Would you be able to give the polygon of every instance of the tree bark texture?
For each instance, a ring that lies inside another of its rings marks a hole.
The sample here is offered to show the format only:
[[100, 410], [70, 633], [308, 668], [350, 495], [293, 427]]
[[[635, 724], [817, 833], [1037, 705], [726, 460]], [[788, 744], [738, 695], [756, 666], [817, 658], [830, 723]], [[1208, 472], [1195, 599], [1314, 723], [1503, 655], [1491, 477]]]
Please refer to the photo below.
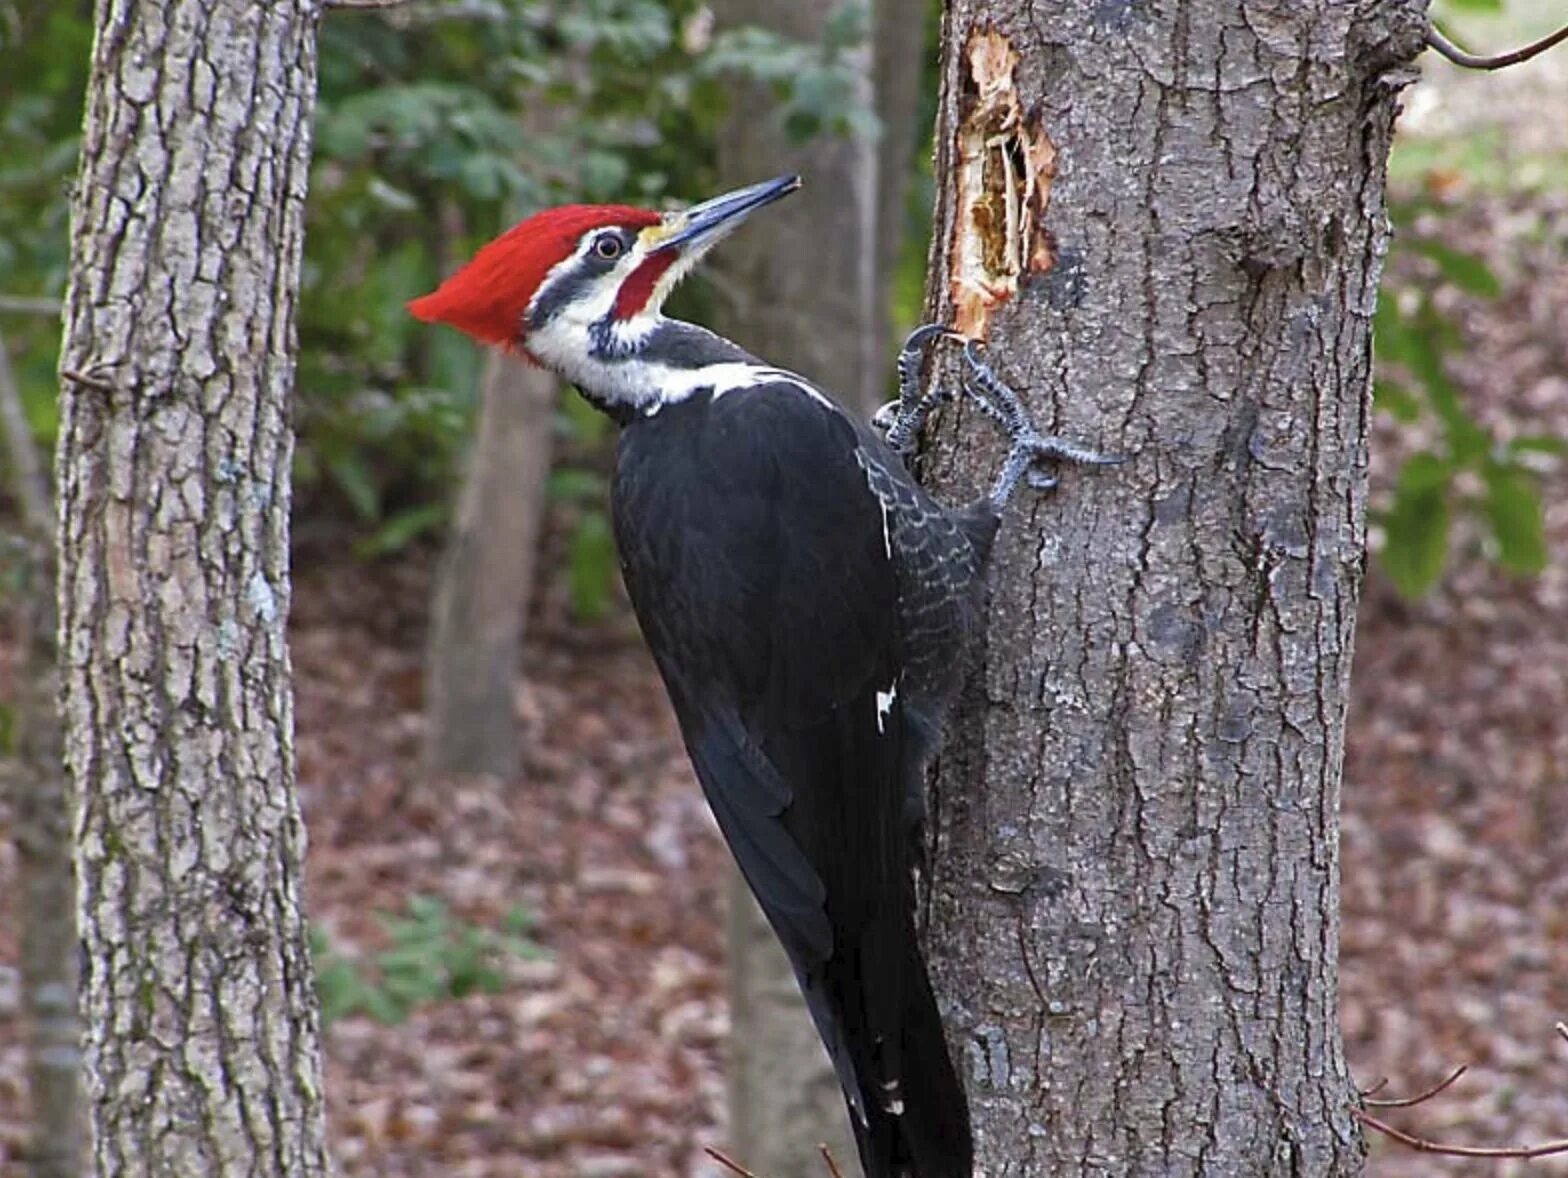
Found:
[[[1371, 315], [1387, 232], [1382, 198], [1396, 94], [1421, 43], [1423, 7], [1414, 1], [1232, 0], [1222, 3], [953, 0], [945, 16], [931, 312], [989, 338], [989, 356], [1030, 405], [1041, 428], [1130, 458], [1114, 470], [1065, 472], [1054, 496], [1021, 490], [998, 536], [983, 656], [934, 777], [935, 846], [928, 898], [934, 969], [974, 1111], [985, 1175], [1346, 1175], [1360, 1172], [1363, 1152], [1337, 1024], [1338, 799], [1354, 618], [1363, 563]], [[928, 482], [952, 501], [978, 493], [1002, 457], [999, 435], [967, 405], [942, 413], [926, 458]], [[957, 382], [956, 360], [944, 357], [937, 378]]]
[[549, 470], [556, 382], [551, 374], [499, 353], [488, 355], [481, 383], [478, 420], [461, 495], [435, 595], [427, 667], [427, 760], [435, 771], [510, 775], [516, 770], [519, 754], [515, 693], [519, 656], [536, 559]]
[[294, 315], [314, 98], [316, 5], [300, 0], [99, 0], [74, 222], [62, 358], [62, 416], [58, 456], [60, 653], [67, 763], [74, 782], [86, 1061], [94, 1168], [99, 1175], [317, 1175], [326, 1173], [317, 1003], [300, 892], [304, 834], [295, 788], [287, 614]]

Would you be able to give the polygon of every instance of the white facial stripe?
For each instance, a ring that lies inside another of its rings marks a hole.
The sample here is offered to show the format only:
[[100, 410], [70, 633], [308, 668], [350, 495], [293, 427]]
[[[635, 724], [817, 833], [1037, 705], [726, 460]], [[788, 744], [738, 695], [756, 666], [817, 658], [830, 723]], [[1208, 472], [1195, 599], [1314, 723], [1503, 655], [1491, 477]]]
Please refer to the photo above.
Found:
[[[639, 242], [626, 252], [613, 269], [592, 279], [581, 295], [565, 303], [551, 318], [551, 323], [566, 317], [591, 324], [603, 319], [609, 314], [621, 286], [645, 256]], [[553, 290], [559, 283], [572, 281], [572, 274], [581, 266], [601, 230], [586, 231], [571, 255], [551, 268], [530, 301], [526, 313], [526, 318], [531, 319], [542, 300], [549, 298]]]

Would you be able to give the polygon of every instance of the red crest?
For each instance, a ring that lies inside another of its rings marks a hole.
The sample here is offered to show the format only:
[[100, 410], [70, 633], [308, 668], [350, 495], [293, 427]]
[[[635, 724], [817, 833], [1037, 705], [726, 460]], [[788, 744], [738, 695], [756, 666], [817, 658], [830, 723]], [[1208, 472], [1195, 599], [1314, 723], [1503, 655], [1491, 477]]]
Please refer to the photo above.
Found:
[[585, 232], [612, 225], [640, 229], [659, 223], [659, 213], [633, 207], [610, 205], [571, 205], [545, 210], [532, 215], [480, 249], [470, 262], [442, 283], [436, 291], [407, 303], [409, 311], [420, 320], [450, 324], [486, 344], [515, 345], [522, 335], [522, 319], [531, 299], [551, 269], [572, 254]]

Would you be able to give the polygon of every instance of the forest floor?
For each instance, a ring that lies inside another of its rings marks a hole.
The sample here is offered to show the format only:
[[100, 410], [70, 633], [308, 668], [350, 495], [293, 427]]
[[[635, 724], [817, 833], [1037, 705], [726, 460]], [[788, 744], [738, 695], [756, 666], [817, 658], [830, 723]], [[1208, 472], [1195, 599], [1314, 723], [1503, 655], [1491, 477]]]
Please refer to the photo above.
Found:
[[[527, 747], [517, 779], [432, 779], [419, 771], [421, 663], [432, 554], [422, 550], [374, 567], [306, 550], [298, 558], [294, 627], [300, 784], [310, 835], [308, 903], [334, 953], [361, 958], [387, 945], [379, 915], [399, 916], [410, 897], [440, 897], [459, 921], [496, 928], [518, 904], [531, 912], [546, 959], [506, 961], [502, 990], [424, 1005], [396, 1026], [359, 1014], [337, 1019], [326, 1032], [332, 1148], [350, 1178], [627, 1178], [718, 1174], [700, 1147], [723, 1142], [723, 1047], [727, 1030], [722, 915], [726, 857], [688, 771], [653, 669], [623, 612], [589, 628], [569, 622], [562, 592], [548, 586], [536, 608], [517, 699]], [[1363, 1086], [1389, 1076], [1388, 1094], [1418, 1092], [1464, 1062], [1472, 1072], [1439, 1099], [1386, 1117], [1421, 1135], [1482, 1146], [1568, 1137], [1568, 1046], [1552, 1030], [1568, 1013], [1568, 471], [1560, 460], [1543, 477], [1553, 563], [1538, 579], [1511, 580], [1484, 559], [1480, 534], [1462, 524], [1443, 585], [1418, 605], [1401, 601], [1373, 565], [1359, 622], [1344, 799], [1343, 1019], [1351, 1068]], [[1499, 432], [1568, 433], [1568, 206], [1498, 204], [1455, 221], [1455, 234], [1493, 241], [1509, 295], [1464, 315], [1465, 356], [1454, 363], [1477, 413]], [[27, 1121], [16, 985], [15, 859], [0, 812], [0, 1173], [16, 1173]], [[1376, 1178], [1518, 1173], [1519, 1162], [1441, 1161], [1371, 1140]], [[1381, 502], [1412, 432], [1379, 417], [1373, 503]], [[1529, 1174], [1568, 1174], [1568, 1160], [1530, 1163]]]

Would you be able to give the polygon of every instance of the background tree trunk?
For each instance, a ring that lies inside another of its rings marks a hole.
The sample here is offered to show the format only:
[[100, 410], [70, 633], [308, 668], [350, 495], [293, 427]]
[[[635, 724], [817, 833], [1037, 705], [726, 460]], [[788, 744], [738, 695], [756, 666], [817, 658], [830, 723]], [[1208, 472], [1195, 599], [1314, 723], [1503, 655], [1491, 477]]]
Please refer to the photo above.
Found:
[[922, 99], [927, 77], [924, 55], [936, 49], [927, 43], [928, 24], [923, 0], [872, 0], [871, 55], [873, 102], [881, 131], [876, 144], [875, 267], [871, 297], [872, 337], [869, 347], [873, 372], [863, 407], [872, 410], [893, 396], [890, 379], [896, 344], [892, 293], [893, 281], [909, 230], [910, 190], [915, 171], [915, 152], [930, 133], [930, 122], [921, 123]]
[[[775, 114], [777, 103], [769, 88], [752, 83], [737, 89], [730, 118], [718, 136], [719, 187], [732, 187], [795, 170], [806, 179], [802, 192], [769, 210], [768, 225], [758, 218], [715, 255], [714, 268], [725, 276], [721, 329], [762, 358], [797, 371], [833, 390], [847, 405], [868, 411], [881, 401], [890, 358], [878, 355], [874, 327], [883, 293], [878, 272], [879, 160], [876, 145], [851, 137], [819, 133], [803, 144], [790, 141]], [[786, 5], [767, 0], [723, 0], [713, 6], [720, 26], [756, 25], [808, 44], [820, 42], [826, 22], [842, 5], [842, 0], [804, 0]], [[868, 110], [876, 110], [870, 44], [861, 52], [859, 101]]]
[[0, 553], [0, 567], [17, 575], [7, 577], [22, 653], [13, 708], [13, 747], [3, 763], [3, 788], [13, 805], [22, 917], [20, 976], [28, 1036], [28, 1081], [32, 1123], [27, 1159], [29, 1178], [73, 1178], [82, 1172], [84, 1119], [81, 1095], [80, 1026], [77, 1018], [75, 893], [68, 788], [62, 763], [55, 648], [54, 515], [47, 481], [27, 421], [3, 337], [0, 337], [0, 428], [5, 434], [12, 486], [23, 513], [15, 551]]
[[300, 893], [304, 833], [294, 788], [291, 680], [284, 630], [289, 606], [290, 398], [295, 341], [293, 324], [315, 89], [315, 5], [301, 0], [100, 0], [73, 224], [72, 263], [61, 364], [63, 392], [58, 467], [61, 652], [66, 758], [74, 780], [86, 1066], [98, 1174], [315, 1176], [326, 1172], [316, 996]]
[[[932, 312], [990, 332], [991, 355], [1047, 429], [1132, 458], [1111, 473], [1066, 473], [1054, 498], [1022, 491], [999, 536], [985, 655], [935, 776], [936, 847], [929, 899], [934, 968], [973, 1102], [985, 1174], [1348, 1175], [1363, 1167], [1337, 1021], [1338, 796], [1353, 624], [1363, 560], [1370, 324], [1385, 239], [1384, 172], [1401, 69], [1420, 47], [1423, 6], [1410, 0], [1130, 4], [954, 0], [945, 17]], [[928, 479], [948, 500], [973, 495], [998, 466], [1001, 439], [968, 408], [942, 415], [927, 461]], [[1008, 271], [1022, 271], [1019, 294], [989, 305], [1007, 285]]]
[[[822, 134], [803, 144], [791, 144], [769, 113], [775, 104], [761, 87], [743, 91], [719, 143], [720, 189], [794, 169], [806, 177], [802, 192], [750, 223], [714, 257], [724, 277], [718, 328], [763, 358], [810, 376], [862, 413], [888, 398], [888, 286], [905, 222], [904, 202], [918, 88], [921, 21], [915, 19], [913, 38], [898, 28], [885, 3], [877, 11], [890, 26], [876, 25], [862, 59], [862, 102], [887, 124], [879, 144]], [[786, 958], [738, 873], [731, 881], [728, 960], [732, 1027], [729, 1062], [731, 1142], [749, 1166], [771, 1178], [819, 1178], [823, 1167], [814, 1147], [826, 1141], [846, 1174], [854, 1172], [856, 1155], [837, 1081], [803, 1004]], [[786, 6], [765, 0], [727, 0], [715, 6], [721, 25], [755, 24], [806, 42], [816, 42], [839, 0], [811, 0]], [[889, 179], [881, 170], [896, 152], [900, 175]], [[890, 84], [873, 93], [873, 76]]]
[[519, 749], [515, 696], [518, 661], [535, 567], [550, 462], [556, 382], [550, 373], [494, 351], [486, 358], [475, 432], [459, 502], [435, 596], [427, 661], [427, 760], [435, 771], [512, 775], [517, 768]]

